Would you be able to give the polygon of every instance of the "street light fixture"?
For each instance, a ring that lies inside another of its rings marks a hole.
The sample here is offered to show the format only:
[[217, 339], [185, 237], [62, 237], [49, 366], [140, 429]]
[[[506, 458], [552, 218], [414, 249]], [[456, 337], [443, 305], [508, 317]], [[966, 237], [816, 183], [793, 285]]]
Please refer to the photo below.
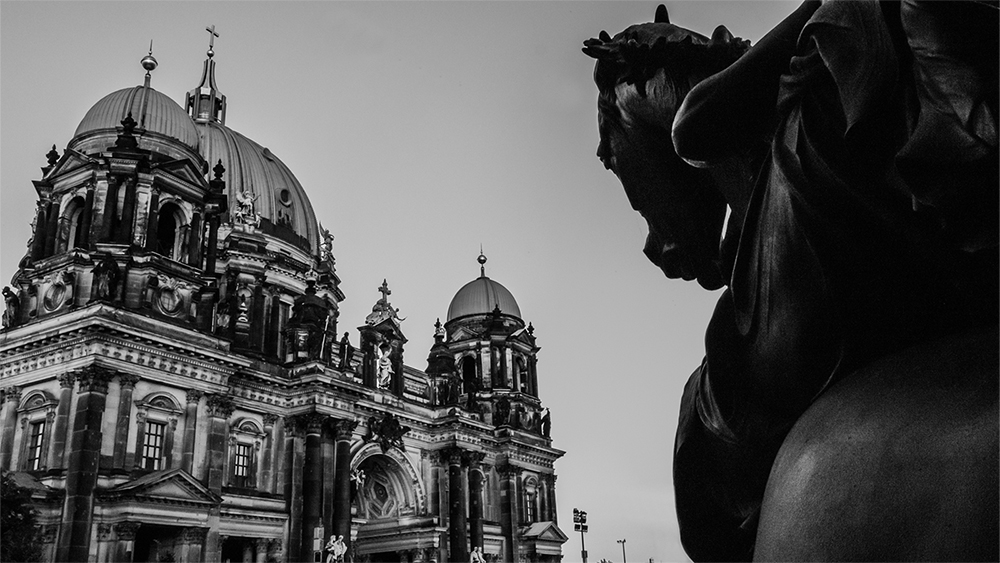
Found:
[[573, 511], [574, 531], [580, 532], [581, 536], [581, 553], [582, 563], [587, 563], [587, 553], [585, 546], [584, 534], [588, 531], [587, 518], [587, 512], [574, 508]]
[[626, 539], [620, 539], [622, 540], [617, 540], [616, 539], [617, 543], [621, 544], [623, 553], [623, 563], [627, 563], [625, 547]]

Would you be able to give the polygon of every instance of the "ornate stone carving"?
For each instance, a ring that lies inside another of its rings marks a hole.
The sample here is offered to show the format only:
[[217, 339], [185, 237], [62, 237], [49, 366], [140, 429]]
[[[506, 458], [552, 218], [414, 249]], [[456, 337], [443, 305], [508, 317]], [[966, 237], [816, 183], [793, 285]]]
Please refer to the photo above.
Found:
[[142, 523], [137, 522], [122, 522], [115, 524], [114, 528], [118, 541], [134, 541], [135, 535]]
[[116, 373], [115, 371], [96, 365], [90, 365], [81, 369], [76, 372], [76, 378], [79, 383], [78, 390], [81, 393], [88, 392], [107, 393], [109, 383]]
[[386, 453], [390, 448], [395, 447], [402, 451], [406, 451], [401, 437], [412, 429], [406, 426], [402, 426], [397, 418], [391, 413], [386, 413], [381, 420], [377, 420], [375, 416], [369, 418], [367, 424], [368, 432], [363, 439], [366, 442], [373, 442], [378, 443], [383, 453]]
[[112, 526], [110, 523], [100, 522], [97, 525], [97, 532], [99, 541], [109, 541], [112, 530]]
[[335, 436], [337, 440], [351, 439], [350, 438], [358, 424], [358, 421], [346, 419], [340, 419], [334, 424]]
[[196, 389], [188, 389], [186, 392], [186, 400], [188, 404], [197, 404], [201, 398], [205, 394], [201, 391]]
[[515, 466], [508, 462], [496, 465], [496, 469], [501, 478], [507, 478], [505, 479], [517, 478], [523, 470], [521, 467]]
[[57, 379], [61, 388], [73, 388], [75, 381], [75, 375], [71, 372], [65, 372], [57, 376]]
[[464, 451], [465, 464], [471, 468], [481, 470], [482, 461], [485, 459], [485, 452], [473, 451]]
[[10, 401], [16, 404], [20, 402], [22, 391], [20, 387], [14, 386], [9, 386], [3, 390], [2, 396], [4, 401]]
[[208, 415], [221, 418], [229, 418], [235, 410], [233, 400], [229, 396], [215, 393], [215, 394], [208, 394], [206, 403], [208, 408]]
[[451, 446], [440, 451], [443, 458], [447, 460], [448, 465], [461, 465], [465, 459], [466, 450], [456, 446]]
[[135, 384], [137, 383], [140, 378], [139, 374], [127, 373], [121, 373], [121, 371], [118, 375], [119, 381], [120, 386], [124, 389], [134, 389]]
[[184, 528], [180, 535], [180, 538], [183, 543], [191, 543], [195, 544], [204, 542], [208, 529], [206, 528], [191, 527], [187, 528]]
[[268, 427], [272, 427], [276, 422], [279, 416], [271, 413], [265, 413], [263, 416], [263, 423], [266, 429]]

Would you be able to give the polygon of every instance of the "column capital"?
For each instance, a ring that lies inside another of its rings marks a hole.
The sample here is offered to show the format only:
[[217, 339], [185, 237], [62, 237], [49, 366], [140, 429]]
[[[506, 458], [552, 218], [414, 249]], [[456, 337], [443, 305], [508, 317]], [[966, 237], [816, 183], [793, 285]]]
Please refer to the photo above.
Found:
[[228, 419], [235, 410], [235, 406], [231, 397], [224, 394], [214, 393], [207, 396], [208, 415], [219, 418]]
[[304, 424], [305, 430], [307, 434], [322, 434], [323, 425], [329, 417], [326, 415], [314, 412], [302, 415], [300, 424]]
[[189, 527], [183, 529], [180, 539], [184, 543], [203, 543], [205, 539], [208, 530], [207, 528]]
[[201, 398], [205, 394], [201, 391], [196, 389], [188, 389], [186, 392], [186, 400], [188, 404], [197, 404]]
[[482, 471], [482, 463], [485, 458], [485, 452], [475, 451], [464, 451], [464, 463], [470, 467], [470, 469]]
[[76, 378], [78, 382], [78, 392], [82, 393], [86, 392], [107, 393], [110, 380], [116, 375], [116, 371], [93, 364], [76, 371]]
[[442, 458], [446, 460], [448, 465], [462, 465], [465, 458], [466, 451], [457, 446], [450, 446], [441, 450], [440, 451]]
[[141, 377], [137, 374], [120, 372], [118, 375], [119, 381], [120, 386], [124, 389], [134, 389], [135, 385]]
[[98, 541], [107, 541], [110, 539], [110, 535], [112, 531], [112, 526], [110, 523], [100, 522], [97, 525], [97, 531]]
[[10, 400], [15, 403], [19, 402], [21, 398], [22, 392], [21, 388], [16, 386], [9, 386], [5, 388], [4, 387], [2, 395], [4, 401]]
[[57, 376], [57, 379], [61, 388], [66, 388], [70, 389], [74, 386], [75, 380], [75, 374], [72, 372], [65, 372]]
[[336, 440], [349, 440], [353, 434], [354, 430], [358, 425], [358, 421], [347, 419], [340, 419], [334, 424], [335, 436]]
[[519, 476], [523, 470], [523, 468], [514, 465], [508, 462], [504, 462], [506, 463], [496, 465], [496, 469], [502, 478], [515, 478]]
[[273, 427], [277, 421], [278, 415], [271, 413], [265, 413], [262, 418], [263, 418], [263, 423], [265, 428], [269, 427]]
[[142, 523], [126, 521], [115, 524], [114, 528], [119, 541], [134, 541], [136, 533], [141, 524]]

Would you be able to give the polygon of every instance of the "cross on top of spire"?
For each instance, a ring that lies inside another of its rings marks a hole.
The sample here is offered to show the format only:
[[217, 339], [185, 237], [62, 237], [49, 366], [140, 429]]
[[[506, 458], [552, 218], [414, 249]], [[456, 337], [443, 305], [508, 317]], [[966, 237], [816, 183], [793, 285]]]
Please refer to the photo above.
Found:
[[220, 35], [215, 31], [215, 25], [213, 24], [210, 26], [205, 28], [210, 35], [210, 42], [209, 49], [207, 54], [210, 58], [214, 56], [214, 39]]
[[388, 303], [387, 297], [392, 294], [387, 285], [387, 281], [384, 279], [382, 285], [377, 290], [382, 293], [381, 301]]

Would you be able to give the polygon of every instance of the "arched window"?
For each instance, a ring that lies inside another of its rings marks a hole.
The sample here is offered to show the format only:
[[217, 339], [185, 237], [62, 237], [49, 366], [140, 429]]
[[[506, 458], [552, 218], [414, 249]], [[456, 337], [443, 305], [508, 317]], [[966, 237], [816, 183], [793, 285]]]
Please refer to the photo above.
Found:
[[477, 390], [476, 381], [476, 362], [474, 356], [467, 356], [463, 358], [461, 365], [462, 367], [462, 378], [464, 386], [464, 392], [469, 393], [473, 392]]
[[264, 433], [257, 421], [246, 418], [238, 419], [231, 427], [230, 432], [228, 454], [228, 469], [226, 486], [253, 489], [258, 487], [258, 460]]
[[184, 413], [175, 397], [166, 393], [154, 392], [136, 403], [137, 412], [136, 416], [135, 469], [153, 471], [171, 468], [173, 458], [173, 443], [179, 417]]
[[167, 202], [159, 209], [157, 220], [157, 247], [155, 250], [162, 255], [175, 260], [180, 258], [180, 242], [179, 238], [182, 222], [182, 214], [180, 209], [175, 203]]
[[85, 203], [84, 199], [78, 196], [72, 199], [64, 208], [61, 216], [59, 220], [56, 252], [61, 253], [78, 246], [83, 240], [82, 234], [83, 214]]

